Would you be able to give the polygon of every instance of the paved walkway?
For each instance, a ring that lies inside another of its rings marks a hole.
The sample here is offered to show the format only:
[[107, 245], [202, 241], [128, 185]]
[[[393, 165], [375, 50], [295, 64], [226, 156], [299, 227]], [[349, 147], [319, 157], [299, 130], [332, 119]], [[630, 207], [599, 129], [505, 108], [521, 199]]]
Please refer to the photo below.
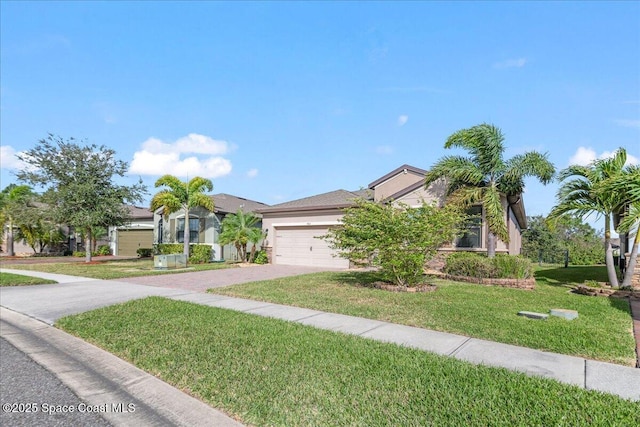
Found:
[[[140, 298], [147, 295], [161, 295], [169, 298], [216, 307], [231, 309], [247, 313], [292, 321], [311, 326], [420, 349], [478, 364], [501, 367], [574, 385], [587, 389], [598, 390], [640, 402], [640, 369], [547, 352], [418, 328], [320, 311], [178, 289], [161, 288], [116, 281], [88, 280], [79, 283], [77, 278], [68, 278], [74, 282], [64, 283], [65, 279], [58, 277], [64, 284], [24, 287], [0, 288], [0, 300], [3, 306], [36, 318], [51, 324], [62, 315], [71, 314], [128, 299]], [[46, 273], [38, 273], [39, 277], [45, 277]], [[37, 274], [21, 271], [22, 274]]]

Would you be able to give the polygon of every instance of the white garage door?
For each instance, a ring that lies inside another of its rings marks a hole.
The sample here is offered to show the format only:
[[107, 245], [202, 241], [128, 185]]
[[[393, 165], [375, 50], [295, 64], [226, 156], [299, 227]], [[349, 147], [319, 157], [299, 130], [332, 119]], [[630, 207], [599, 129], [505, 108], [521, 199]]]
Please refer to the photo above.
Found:
[[275, 263], [286, 265], [298, 265], [322, 267], [337, 268], [348, 268], [349, 264], [349, 260], [335, 256], [335, 251], [329, 247], [328, 243], [324, 240], [315, 237], [321, 236], [327, 233], [327, 227], [317, 227], [306, 226], [302, 227], [280, 227], [276, 228]]

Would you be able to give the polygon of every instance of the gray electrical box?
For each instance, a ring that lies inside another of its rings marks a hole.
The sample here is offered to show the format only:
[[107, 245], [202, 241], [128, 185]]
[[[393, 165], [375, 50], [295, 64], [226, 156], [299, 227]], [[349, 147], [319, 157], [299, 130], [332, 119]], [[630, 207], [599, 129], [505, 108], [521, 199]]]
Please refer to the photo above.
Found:
[[158, 255], [154, 256], [154, 269], [168, 269], [185, 268], [187, 263], [185, 254], [168, 254], [166, 255]]

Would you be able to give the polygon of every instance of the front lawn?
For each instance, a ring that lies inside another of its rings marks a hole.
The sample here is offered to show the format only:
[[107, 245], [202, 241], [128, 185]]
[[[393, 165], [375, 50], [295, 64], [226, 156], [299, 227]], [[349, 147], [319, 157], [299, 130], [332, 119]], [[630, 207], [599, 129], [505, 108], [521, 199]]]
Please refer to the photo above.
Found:
[[236, 267], [233, 264], [225, 263], [189, 264], [188, 269], [174, 270], [154, 270], [152, 259], [136, 259], [132, 260], [121, 260], [97, 261], [93, 263], [73, 262], [22, 264], [7, 262], [2, 262], [2, 267], [4, 268], [37, 271], [100, 279], [119, 279], [123, 278], [177, 273], [219, 269]]
[[156, 297], [152, 297], [61, 319], [56, 325], [107, 350], [250, 425], [315, 426], [380, 426], [387, 425], [436, 426], [589, 425], [593, 426], [640, 425], [640, 405], [609, 395], [501, 369], [473, 365], [453, 359], [399, 346], [313, 328], [290, 322]]
[[[538, 269], [536, 290], [523, 290], [437, 280], [438, 290], [427, 293], [395, 293], [362, 286], [378, 279], [373, 272], [329, 272], [265, 281], [208, 290], [214, 293], [315, 309], [447, 332], [521, 346], [631, 366], [635, 365], [635, 343], [633, 337], [628, 300], [577, 295], [569, 292], [571, 287], [564, 278], [558, 279], [559, 274], [554, 268]], [[579, 311], [579, 318], [572, 321], [551, 317], [545, 321], [528, 319], [516, 315], [521, 310], [547, 313], [554, 307]], [[598, 278], [604, 272], [603, 267], [573, 267], [572, 277], [583, 275], [588, 279]]]
[[34, 277], [26, 276], [15, 274], [10, 273], [0, 272], [0, 286], [4, 287], [7, 286], [20, 286], [31, 285], [50, 284], [57, 283], [56, 281]]

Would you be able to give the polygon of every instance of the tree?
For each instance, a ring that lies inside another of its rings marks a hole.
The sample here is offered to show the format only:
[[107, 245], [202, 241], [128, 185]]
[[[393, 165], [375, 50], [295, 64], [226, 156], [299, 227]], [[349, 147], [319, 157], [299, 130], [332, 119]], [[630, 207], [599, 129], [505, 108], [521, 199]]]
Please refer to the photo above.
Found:
[[27, 185], [21, 185], [11, 184], [4, 188], [0, 194], [0, 216], [2, 227], [2, 236], [6, 226], [7, 249], [7, 253], [10, 257], [15, 255], [14, 246], [14, 233], [17, 226], [17, 221], [27, 208], [34, 195], [31, 187]]
[[411, 208], [405, 205], [380, 204], [370, 201], [356, 200], [356, 206], [346, 209], [340, 226], [330, 229], [325, 238], [333, 249], [337, 249], [340, 256], [358, 265], [374, 265], [380, 267], [380, 272], [385, 279], [399, 286], [414, 286], [421, 280], [425, 262], [436, 254], [437, 249], [454, 238], [459, 232], [464, 219], [463, 211], [453, 204], [441, 208], [423, 203], [419, 208]]
[[440, 179], [446, 179], [448, 186], [447, 194], [449, 201], [466, 207], [481, 203], [488, 226], [487, 244], [489, 257], [495, 256], [496, 244], [496, 237], [506, 243], [510, 242], [501, 196], [517, 196], [524, 191], [524, 178], [530, 176], [538, 178], [545, 185], [551, 181], [555, 172], [555, 167], [548, 160], [546, 155], [534, 151], [515, 156], [508, 160], [503, 160], [504, 146], [504, 137], [500, 129], [490, 124], [482, 124], [458, 131], [451, 135], [445, 143], [445, 149], [457, 147], [466, 149], [472, 155], [468, 157], [460, 156], [446, 156], [439, 160], [425, 176], [425, 187]]
[[39, 141], [36, 147], [16, 156], [30, 166], [17, 174], [18, 178], [35, 186], [41, 186], [46, 189], [42, 199], [50, 208], [56, 222], [68, 224], [84, 232], [86, 243], [86, 262], [91, 262], [91, 228], [96, 227], [118, 226], [128, 223], [129, 213], [125, 205], [141, 201], [146, 188], [141, 181], [131, 186], [119, 185], [114, 182], [114, 177], [124, 177], [128, 167], [127, 163], [116, 159], [116, 152], [104, 146], [88, 145], [83, 140], [79, 145], [74, 138], [66, 139], [50, 134], [47, 138]]
[[190, 232], [189, 221], [189, 215], [190, 209], [197, 207], [202, 207], [210, 211], [214, 211], [214, 204], [211, 198], [204, 194], [205, 191], [213, 191], [213, 185], [211, 180], [200, 177], [195, 177], [188, 182], [184, 182], [171, 175], [164, 175], [156, 181], [155, 187], [169, 187], [160, 191], [154, 195], [151, 201], [151, 210], [163, 209], [163, 215], [168, 215], [175, 212], [184, 211], [185, 215], [184, 238], [184, 242], [183, 253], [188, 259], [189, 255], [189, 236]]
[[542, 216], [527, 217], [527, 229], [522, 231], [522, 254], [534, 261], [542, 260], [543, 262], [560, 263], [564, 262], [565, 251], [569, 251], [570, 263], [577, 265], [588, 265], [601, 264], [604, 257], [604, 248], [602, 244], [602, 236], [588, 224], [584, 223], [581, 219], [572, 215], [568, 215], [551, 224]]
[[560, 172], [559, 179], [561, 186], [557, 193], [558, 204], [554, 207], [549, 215], [549, 220], [553, 221], [563, 216], [574, 214], [578, 217], [583, 219], [594, 213], [599, 217], [604, 217], [605, 223], [605, 259], [609, 281], [612, 287], [618, 287], [618, 280], [615, 268], [611, 240], [611, 232], [612, 216], [622, 210], [629, 201], [628, 191], [615, 191], [614, 184], [618, 185], [626, 179], [624, 168], [626, 161], [626, 152], [625, 148], [619, 148], [611, 158], [596, 160], [587, 166], [572, 165]]
[[630, 254], [628, 265], [623, 278], [622, 287], [630, 287], [632, 283], [632, 279], [637, 261], [639, 241], [638, 236], [640, 232], [640, 166], [634, 165], [630, 165], [625, 168], [622, 174], [618, 175], [604, 186], [604, 191], [608, 191], [615, 192], [622, 195], [624, 207], [619, 213], [622, 218], [618, 226], [619, 233], [628, 233], [634, 235], [634, 240]]
[[26, 244], [30, 246], [35, 253], [42, 253], [47, 246], [51, 246], [64, 241], [66, 237], [61, 227], [54, 219], [48, 206], [38, 201], [39, 197], [35, 197], [22, 212], [17, 222], [17, 239], [21, 240]]
[[[232, 244], [234, 245], [242, 262], [247, 261], [252, 262], [255, 255], [256, 244], [263, 239], [264, 235], [263, 231], [256, 226], [260, 221], [260, 217], [252, 213], [246, 213], [239, 209], [235, 214], [230, 214], [225, 217], [222, 222], [222, 230], [219, 236], [219, 242], [221, 245]], [[249, 258], [247, 258], [247, 245], [252, 243], [253, 245]]]

